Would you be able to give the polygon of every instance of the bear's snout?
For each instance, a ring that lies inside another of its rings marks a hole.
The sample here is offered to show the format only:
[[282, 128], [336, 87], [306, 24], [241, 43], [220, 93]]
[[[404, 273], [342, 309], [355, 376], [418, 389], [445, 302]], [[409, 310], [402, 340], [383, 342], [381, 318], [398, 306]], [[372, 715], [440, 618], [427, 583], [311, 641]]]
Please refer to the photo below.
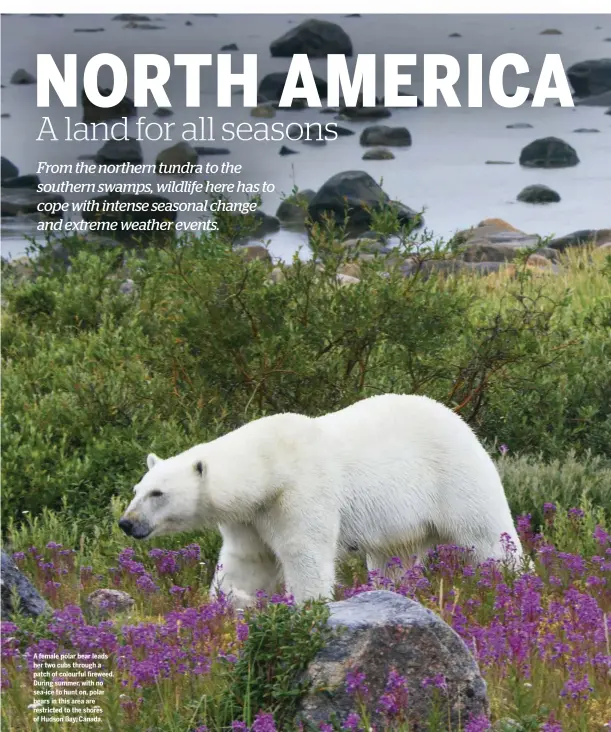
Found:
[[152, 529], [148, 522], [138, 519], [132, 520], [125, 517], [120, 519], [118, 523], [120, 529], [127, 535], [136, 539], [144, 539], [152, 533]]
[[133, 528], [133, 522], [127, 519], [121, 519], [118, 523], [119, 528], [126, 534], [131, 537]]

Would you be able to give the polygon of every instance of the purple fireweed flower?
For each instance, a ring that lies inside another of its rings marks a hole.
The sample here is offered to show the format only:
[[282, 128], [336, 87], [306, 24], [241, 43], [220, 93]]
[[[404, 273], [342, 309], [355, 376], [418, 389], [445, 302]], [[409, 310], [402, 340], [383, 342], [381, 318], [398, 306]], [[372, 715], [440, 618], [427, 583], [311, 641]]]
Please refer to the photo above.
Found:
[[334, 732], [333, 726], [329, 724], [325, 723], [320, 723], [319, 726], [319, 732]]
[[577, 702], [587, 700], [593, 688], [590, 684], [588, 677], [584, 676], [583, 678], [579, 679], [572, 678], [567, 681], [560, 693], [560, 696], [565, 698], [567, 707], [572, 706], [571, 702]]
[[555, 718], [553, 712], [548, 719], [541, 727], [541, 732], [563, 732], [562, 726]]
[[256, 717], [251, 727], [251, 732], [277, 732], [273, 716], [272, 714], [268, 713], [259, 712]]
[[179, 564], [178, 559], [180, 555], [178, 551], [176, 551], [154, 548], [148, 552], [149, 557], [153, 559], [155, 563], [157, 571], [160, 575], [177, 573], [179, 569]]
[[503, 443], [498, 448], [501, 455], [504, 456], [509, 452], [509, 447], [504, 443]]
[[248, 725], [242, 721], [233, 721], [232, 724], [231, 729], [235, 732], [248, 732]]
[[500, 538], [502, 547], [504, 551], [508, 554], [517, 554], [517, 548], [511, 536], [507, 533], [503, 533]]
[[485, 732], [491, 729], [491, 723], [486, 715], [479, 715], [479, 716], [471, 718], [467, 723], [464, 729], [464, 732]]
[[593, 538], [595, 538], [601, 546], [605, 546], [609, 543], [611, 543], [611, 535], [601, 526], [597, 525], [593, 533]]
[[143, 591], [147, 593], [153, 593], [159, 590], [159, 587], [155, 583], [150, 575], [148, 573], [140, 576], [136, 582], [136, 585]]
[[342, 730], [349, 732], [362, 732], [361, 719], [358, 714], [353, 712], [354, 713], [349, 714], [342, 726]]
[[195, 544], [191, 544], [179, 550], [180, 555], [189, 562], [194, 563], [200, 561], [201, 551], [199, 545]]
[[584, 511], [582, 509], [573, 507], [575, 508], [568, 509], [568, 516], [572, 519], [578, 520], [582, 519], [585, 515]]
[[242, 642], [246, 641], [249, 635], [249, 627], [247, 623], [237, 623], [236, 629], [237, 637], [238, 641]]
[[346, 673], [345, 684], [347, 693], [354, 696], [365, 696], [368, 694], [369, 690], [366, 684], [366, 675], [363, 673], [355, 669], [351, 669]]
[[378, 705], [378, 712], [382, 713], [389, 719], [395, 718], [399, 716], [407, 710], [408, 700], [408, 691], [407, 682], [405, 678], [399, 674], [396, 670], [392, 669], [389, 674], [384, 693], [380, 697]]
[[14, 552], [12, 556], [13, 560], [17, 562], [25, 560], [26, 556], [24, 552], [18, 551], [20, 552]]

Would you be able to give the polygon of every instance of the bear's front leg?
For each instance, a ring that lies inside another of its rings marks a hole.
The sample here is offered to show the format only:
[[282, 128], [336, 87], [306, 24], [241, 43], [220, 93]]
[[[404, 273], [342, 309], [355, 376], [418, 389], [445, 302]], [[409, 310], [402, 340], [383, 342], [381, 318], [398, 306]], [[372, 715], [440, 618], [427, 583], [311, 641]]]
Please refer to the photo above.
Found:
[[234, 606], [241, 609], [255, 604], [257, 591], [261, 590], [268, 594], [274, 593], [278, 580], [279, 569], [275, 558], [271, 551], [263, 544], [254, 528], [247, 525], [233, 524], [235, 525], [223, 525], [219, 527], [223, 542], [210, 592], [211, 597], [215, 597], [220, 590], [227, 595]]
[[301, 506], [296, 502], [287, 512], [287, 503], [272, 507], [261, 528], [262, 534], [266, 535], [265, 525], [268, 527], [270, 545], [281, 564], [287, 592], [292, 594], [297, 603], [319, 598], [332, 599], [335, 582], [335, 565], [339, 532], [339, 514], [330, 507], [320, 503], [313, 512], [312, 506]]

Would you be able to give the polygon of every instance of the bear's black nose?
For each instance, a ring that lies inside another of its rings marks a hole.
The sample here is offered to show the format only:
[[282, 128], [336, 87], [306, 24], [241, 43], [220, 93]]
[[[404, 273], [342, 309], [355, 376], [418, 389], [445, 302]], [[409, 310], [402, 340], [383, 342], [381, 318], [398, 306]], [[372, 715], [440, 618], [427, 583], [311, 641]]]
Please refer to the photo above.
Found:
[[119, 528], [129, 536], [133, 535], [132, 534], [133, 528], [133, 524], [130, 520], [126, 519], [121, 519], [118, 523]]

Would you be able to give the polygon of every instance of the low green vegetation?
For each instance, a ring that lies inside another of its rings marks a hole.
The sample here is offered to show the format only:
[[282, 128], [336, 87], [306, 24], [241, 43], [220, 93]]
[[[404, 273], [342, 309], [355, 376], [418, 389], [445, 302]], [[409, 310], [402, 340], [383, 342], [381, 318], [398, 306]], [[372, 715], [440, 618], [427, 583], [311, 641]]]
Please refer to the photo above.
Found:
[[[332, 243], [334, 236], [321, 231], [313, 240], [316, 259], [277, 266], [266, 260], [252, 260], [214, 237], [183, 240], [124, 256], [115, 250], [90, 253], [76, 240], [63, 244], [76, 250], [69, 272], [47, 256], [40, 256], [33, 277], [24, 277], [5, 267], [3, 279], [2, 347], [4, 408], [2, 477], [5, 515], [14, 517], [60, 506], [65, 497], [70, 516], [100, 517], [114, 494], [127, 496], [143, 471], [149, 450], [166, 457], [266, 414], [288, 410], [315, 415], [338, 409], [366, 396], [385, 392], [424, 393], [458, 410], [492, 451], [504, 443], [511, 453], [564, 460], [571, 451], [577, 460], [589, 454], [611, 459], [611, 258], [584, 249], [568, 255], [560, 276], [520, 266], [516, 276], [405, 277], [381, 255], [368, 262]], [[400, 256], [441, 257], [439, 249], [426, 241], [417, 248], [406, 244]], [[360, 282], [348, 285], [338, 282], [336, 274], [357, 261]], [[133, 293], [123, 294], [119, 288], [126, 276], [133, 280]]]

